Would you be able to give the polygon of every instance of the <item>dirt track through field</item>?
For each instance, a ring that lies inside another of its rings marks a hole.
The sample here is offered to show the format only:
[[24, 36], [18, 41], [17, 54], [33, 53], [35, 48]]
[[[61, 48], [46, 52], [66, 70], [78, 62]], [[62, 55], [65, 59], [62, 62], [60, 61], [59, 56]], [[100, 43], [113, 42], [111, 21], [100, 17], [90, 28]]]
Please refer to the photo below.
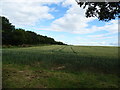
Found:
[[71, 49], [73, 52], [73, 53], [77, 54], [77, 52], [75, 52], [75, 51], [72, 46]]
[[58, 50], [58, 51], [62, 51], [66, 46], [63, 47]]
[[52, 50], [52, 52], [58, 51], [62, 51], [66, 46], [64, 46], [60, 47], [58, 49], [58, 47]]

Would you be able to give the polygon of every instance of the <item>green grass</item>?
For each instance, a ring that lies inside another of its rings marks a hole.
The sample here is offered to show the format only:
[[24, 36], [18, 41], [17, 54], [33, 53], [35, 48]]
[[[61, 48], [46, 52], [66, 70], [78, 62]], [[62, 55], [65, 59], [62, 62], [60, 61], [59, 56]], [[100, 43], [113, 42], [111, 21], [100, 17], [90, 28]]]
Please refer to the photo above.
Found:
[[17, 66], [19, 65], [8, 64], [10, 65], [4, 65], [3, 72], [3, 86], [6, 88], [118, 88], [118, 81], [120, 81], [120, 80], [117, 76], [110, 74], [95, 73], [87, 72], [82, 72], [76, 73], [78, 74], [68, 72], [60, 71], [53, 71], [35, 68], [31, 67], [27, 65]]
[[119, 71], [118, 66], [119, 68], [118, 53], [118, 47], [108, 47], [88, 46], [74, 46], [52, 45], [44, 46], [46, 45], [42, 46], [31, 47], [19, 48], [7, 48], [3, 49], [3, 87], [25, 88], [63, 88], [61, 87], [68, 88], [78, 88], [76, 87], [83, 88], [118, 88], [120, 80]]

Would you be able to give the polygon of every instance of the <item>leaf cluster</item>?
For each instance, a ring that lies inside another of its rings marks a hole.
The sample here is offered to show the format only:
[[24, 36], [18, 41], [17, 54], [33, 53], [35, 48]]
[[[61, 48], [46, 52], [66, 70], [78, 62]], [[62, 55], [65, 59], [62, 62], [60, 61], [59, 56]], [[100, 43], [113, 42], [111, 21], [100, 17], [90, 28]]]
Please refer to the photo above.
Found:
[[84, 9], [86, 9], [86, 10], [85, 14], [87, 18], [92, 17], [97, 17], [99, 20], [104, 21], [109, 21], [118, 17], [119, 19], [120, 17], [120, 2], [89, 2], [85, 1], [87, 2], [82, 2], [79, 0], [80, 1], [76, 1], [78, 5]]

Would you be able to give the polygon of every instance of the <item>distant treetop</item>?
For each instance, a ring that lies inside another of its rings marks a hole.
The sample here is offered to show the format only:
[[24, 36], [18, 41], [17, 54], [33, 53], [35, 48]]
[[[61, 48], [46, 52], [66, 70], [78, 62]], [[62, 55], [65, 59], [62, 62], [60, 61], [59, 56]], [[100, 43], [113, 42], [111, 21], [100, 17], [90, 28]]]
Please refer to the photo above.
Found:
[[19, 28], [20, 29], [16, 29], [14, 25], [11, 25], [13, 24], [8, 21], [10, 20], [4, 17], [0, 16], [0, 20], [2, 21], [2, 44], [5, 45], [22, 45], [26, 44], [30, 45], [45, 44], [51, 44], [66, 45], [62, 42], [59, 42], [54, 40], [53, 38], [45, 36], [43, 36], [31, 31], [24, 31], [26, 30]]

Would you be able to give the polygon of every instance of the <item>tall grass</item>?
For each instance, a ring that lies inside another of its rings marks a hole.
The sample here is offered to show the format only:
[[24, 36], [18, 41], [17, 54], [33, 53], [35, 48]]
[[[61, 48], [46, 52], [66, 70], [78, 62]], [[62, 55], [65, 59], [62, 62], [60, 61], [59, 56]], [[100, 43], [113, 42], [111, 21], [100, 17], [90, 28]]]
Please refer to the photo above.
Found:
[[98, 47], [86, 46], [88, 47], [82, 46], [66, 46], [56, 45], [53, 45], [49, 46], [41, 46], [37, 47], [21, 48], [3, 49], [3, 64], [19, 64], [35, 66], [37, 65], [37, 67], [42, 67], [48, 69], [50, 69], [56, 66], [65, 66], [65, 71], [78, 72], [85, 70], [98, 72], [113, 73], [119, 73], [118, 68], [120, 64], [118, 58], [118, 48], [116, 47]]

